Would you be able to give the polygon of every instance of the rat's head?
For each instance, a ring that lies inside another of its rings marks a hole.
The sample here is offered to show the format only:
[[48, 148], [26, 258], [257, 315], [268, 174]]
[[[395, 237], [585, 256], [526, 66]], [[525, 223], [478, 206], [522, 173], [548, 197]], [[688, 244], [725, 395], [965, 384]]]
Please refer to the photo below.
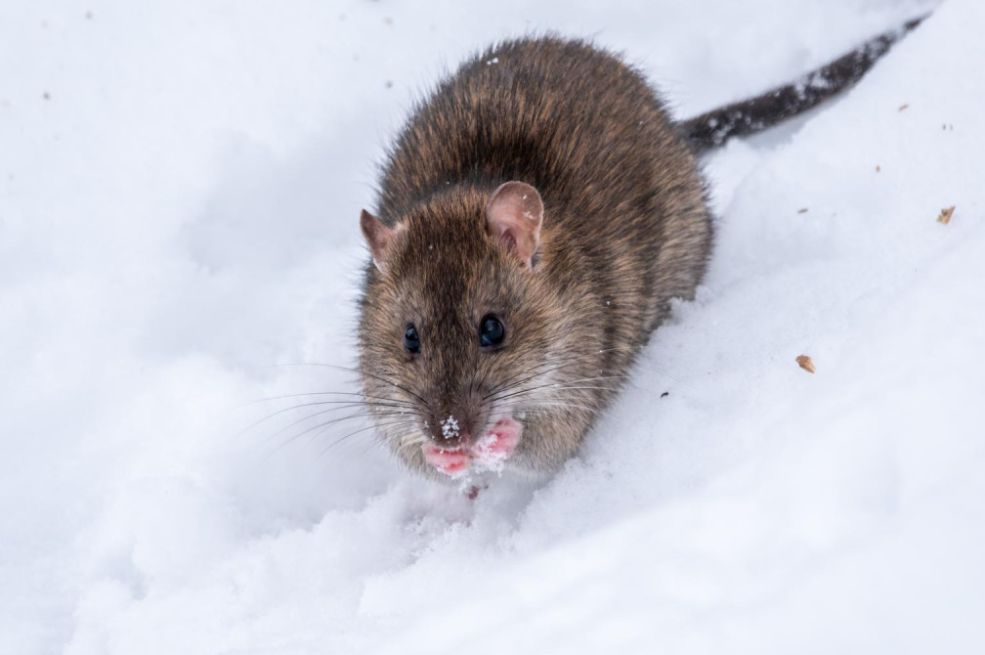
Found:
[[528, 386], [535, 378], [540, 381], [557, 340], [556, 299], [536, 261], [545, 206], [534, 187], [521, 182], [508, 182], [492, 192], [456, 189], [434, 197], [387, 225], [364, 210], [360, 225], [375, 262], [368, 275], [360, 328], [361, 366], [366, 402], [372, 409], [379, 431], [406, 461], [425, 470], [435, 469], [449, 474], [509, 457], [521, 436], [524, 406], [535, 403], [536, 395]]

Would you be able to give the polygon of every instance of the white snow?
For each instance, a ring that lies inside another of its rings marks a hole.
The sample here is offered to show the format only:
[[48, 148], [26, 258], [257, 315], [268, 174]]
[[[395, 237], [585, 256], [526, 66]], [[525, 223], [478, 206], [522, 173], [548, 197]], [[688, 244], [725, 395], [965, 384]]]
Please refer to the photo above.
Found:
[[459, 423], [453, 415], [450, 415], [441, 423], [442, 435], [445, 439], [449, 439], [457, 437], [460, 431]]
[[490, 472], [500, 474], [504, 471], [506, 463], [509, 453], [497, 451], [495, 447], [498, 437], [495, 433], [489, 432], [478, 440], [475, 445], [475, 450], [476, 456], [473, 463], [473, 468], [478, 472]]
[[[149, 2], [43, 0], [0, 4], [0, 570], [0, 654], [429, 653], [979, 653], [985, 649], [985, 403], [985, 186], [982, 182], [985, 6], [978, 0], [793, 0], [527, 3], [491, 2]], [[462, 58], [497, 37], [550, 30], [591, 37], [624, 53], [651, 75], [682, 118], [788, 80], [918, 13], [936, 7], [934, 15], [890, 52], [852, 92], [786, 127], [724, 148], [706, 162], [718, 219], [717, 245], [705, 287], [652, 340], [627, 391], [601, 421], [582, 453], [551, 480], [530, 481], [504, 476], [470, 502], [455, 488], [416, 479], [391, 459], [359, 418], [330, 424], [329, 405], [311, 405], [257, 421], [299, 403], [347, 399], [330, 395], [256, 401], [303, 392], [348, 392], [354, 388], [354, 300], [365, 258], [358, 227], [359, 208], [371, 206], [376, 162], [419, 92]], [[798, 354], [812, 357], [816, 375], [797, 367]], [[957, 207], [949, 226], [935, 220], [950, 205]]]

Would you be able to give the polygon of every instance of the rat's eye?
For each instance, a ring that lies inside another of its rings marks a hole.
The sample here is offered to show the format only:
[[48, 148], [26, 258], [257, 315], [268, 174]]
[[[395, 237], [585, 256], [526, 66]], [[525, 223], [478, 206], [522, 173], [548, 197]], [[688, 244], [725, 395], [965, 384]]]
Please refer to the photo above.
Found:
[[489, 314], [482, 318], [480, 325], [479, 335], [480, 345], [483, 347], [493, 347], [498, 346], [503, 342], [505, 335], [505, 329], [502, 323], [495, 315]]
[[416, 328], [413, 323], [408, 323], [405, 329], [403, 340], [405, 349], [412, 354], [416, 354], [420, 352], [420, 339]]

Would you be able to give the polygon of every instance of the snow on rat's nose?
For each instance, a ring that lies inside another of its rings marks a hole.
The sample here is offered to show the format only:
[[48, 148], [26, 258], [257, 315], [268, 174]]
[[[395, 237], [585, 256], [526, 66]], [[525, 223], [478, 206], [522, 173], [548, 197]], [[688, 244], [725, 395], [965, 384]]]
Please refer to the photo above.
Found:
[[440, 401], [434, 403], [428, 418], [426, 431], [432, 443], [441, 448], [454, 449], [461, 447], [469, 447], [478, 436], [477, 431], [482, 429], [479, 423], [482, 414], [478, 393], [471, 393], [464, 396], [460, 395]]
[[453, 448], [470, 443], [472, 434], [468, 420], [464, 418], [461, 412], [446, 412], [433, 417], [428, 423], [430, 437], [435, 444], [442, 447]]
[[459, 438], [461, 434], [461, 426], [459, 421], [451, 414], [441, 422], [441, 435], [445, 440], [449, 440]]
[[430, 408], [426, 431], [432, 442], [440, 448], [452, 449], [470, 446], [477, 436], [476, 431], [482, 428], [478, 424], [482, 414], [481, 396], [478, 389], [463, 391], [453, 387], [443, 389], [432, 395], [433, 403]]

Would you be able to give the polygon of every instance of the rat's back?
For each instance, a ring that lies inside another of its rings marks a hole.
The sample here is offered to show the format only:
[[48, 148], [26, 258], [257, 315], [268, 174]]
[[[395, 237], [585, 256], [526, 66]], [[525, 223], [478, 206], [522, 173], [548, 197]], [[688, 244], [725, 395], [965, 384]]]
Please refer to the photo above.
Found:
[[581, 41], [540, 38], [510, 41], [495, 46], [464, 64], [419, 104], [393, 148], [382, 179], [379, 210], [382, 221], [394, 221], [418, 203], [447, 188], [465, 185], [491, 190], [507, 180], [523, 180], [540, 191], [545, 203], [543, 259], [547, 272], [566, 285], [589, 279], [605, 287], [608, 295], [639, 306], [642, 322], [636, 330], [624, 325], [619, 331], [638, 346], [663, 315], [671, 297], [690, 297], [705, 265], [710, 245], [710, 230], [704, 188], [695, 158], [679, 134], [656, 94], [639, 72], [614, 55]]

